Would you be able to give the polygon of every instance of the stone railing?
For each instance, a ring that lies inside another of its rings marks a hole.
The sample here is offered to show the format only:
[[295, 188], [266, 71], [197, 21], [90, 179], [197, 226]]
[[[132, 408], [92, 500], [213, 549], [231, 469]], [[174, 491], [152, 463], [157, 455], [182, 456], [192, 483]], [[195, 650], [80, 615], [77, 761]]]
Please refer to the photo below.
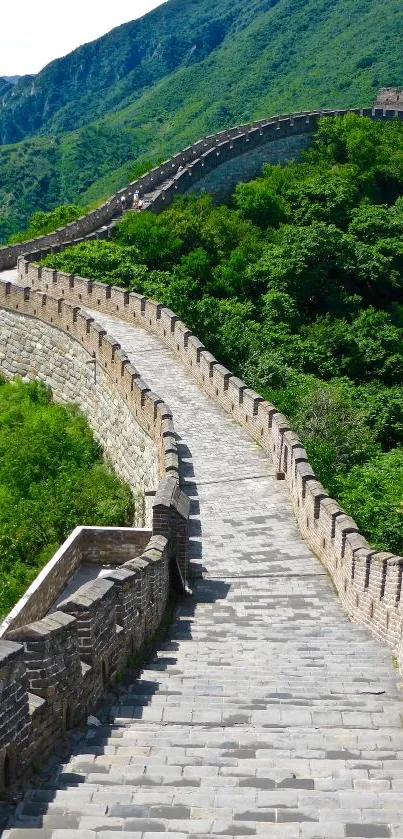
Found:
[[9, 632], [46, 616], [65, 589], [70, 580], [84, 563], [119, 567], [129, 560], [141, 555], [153, 534], [150, 528], [91, 527], [81, 526], [75, 529], [38, 575], [22, 597], [0, 625], [0, 639], [5, 638]]
[[[152, 530], [79, 528], [56, 554], [2, 625], [0, 633], [0, 792], [9, 787], [33, 765], [50, 754], [67, 729], [82, 721], [97, 704], [102, 694], [131, 656], [137, 653], [152, 637], [160, 623], [167, 604], [172, 573], [183, 584], [187, 576], [189, 499], [180, 490], [176, 438], [170, 409], [147, 386], [116, 341], [90, 317], [68, 303], [31, 289], [0, 282], [0, 310], [19, 318], [19, 328], [23, 330], [32, 321], [67, 335], [108, 378], [111, 386], [141, 427], [155, 441], [160, 480], [152, 503]], [[54, 605], [82, 561], [115, 564], [115, 568]], [[34, 366], [29, 375], [35, 377]]]
[[198, 141], [151, 170], [119, 191], [96, 209], [87, 213], [80, 218], [55, 231], [25, 242], [0, 248], [0, 271], [12, 268], [16, 265], [18, 257], [34, 250], [65, 244], [83, 238], [107, 238], [110, 234], [109, 226], [114, 218], [121, 213], [121, 199], [124, 195], [128, 209], [132, 204], [134, 191], [138, 190], [146, 199], [146, 207], [155, 212], [163, 210], [177, 194], [187, 192], [213, 170], [229, 160], [245, 154], [262, 145], [284, 139], [313, 133], [321, 116], [333, 117], [353, 113], [377, 120], [389, 120], [396, 117], [403, 119], [403, 111], [379, 107], [344, 110], [321, 110], [300, 114], [275, 116], [221, 131]]
[[18, 269], [21, 283], [46, 290], [69, 301], [119, 318], [130, 323], [136, 323], [153, 333], [177, 355], [208, 395], [245, 428], [274, 461], [277, 477], [287, 482], [295, 514], [303, 537], [331, 574], [342, 602], [352, 619], [367, 626], [374, 636], [394, 649], [399, 663], [403, 668], [403, 610], [401, 602], [403, 558], [374, 550], [360, 533], [357, 525], [326, 492], [315, 476], [302, 443], [291, 429], [287, 418], [218, 362], [174, 313], [156, 302], [118, 288], [93, 282], [34, 264], [31, 257], [20, 259]]
[[19, 777], [52, 752], [66, 730], [83, 721], [88, 713], [96, 707], [108, 685], [112, 683], [129, 658], [140, 650], [144, 643], [151, 640], [162, 619], [169, 595], [170, 569], [168, 540], [162, 536], [153, 536], [142, 554], [85, 586], [58, 604], [56, 610], [42, 619], [7, 632], [7, 638], [0, 641], [0, 792], [11, 786]]

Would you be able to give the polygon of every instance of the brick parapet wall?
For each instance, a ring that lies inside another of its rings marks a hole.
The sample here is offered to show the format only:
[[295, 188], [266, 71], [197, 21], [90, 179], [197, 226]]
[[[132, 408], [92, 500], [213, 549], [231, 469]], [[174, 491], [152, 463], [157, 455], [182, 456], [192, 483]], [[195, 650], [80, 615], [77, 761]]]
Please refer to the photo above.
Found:
[[[277, 474], [286, 481], [297, 520], [303, 537], [331, 574], [341, 600], [352, 619], [367, 626], [374, 636], [394, 649], [403, 669], [403, 612], [401, 601], [403, 558], [379, 552], [370, 547], [354, 522], [327, 493], [315, 476], [302, 443], [290, 427], [287, 418], [218, 362], [173, 312], [159, 304], [140, 295], [48, 269], [42, 269], [31, 261], [35, 255], [20, 259], [18, 269], [21, 282], [29, 282], [33, 287], [50, 288], [64, 299], [112, 316], [118, 312], [118, 317], [129, 323], [136, 323], [157, 335], [164, 344], [172, 350], [204, 389], [206, 393], [251, 434], [273, 460]], [[157, 504], [157, 523], [164, 520], [164, 505]], [[166, 487], [169, 494], [169, 478]]]
[[61, 298], [57, 299], [46, 294], [0, 281], [0, 308], [38, 319], [53, 327], [61, 330], [78, 343], [88, 354], [88, 358], [96, 363], [107, 376], [115, 391], [120, 395], [139, 425], [156, 443], [158, 456], [158, 469], [160, 479], [168, 472], [178, 477], [178, 459], [175, 439], [173, 435], [169, 438], [163, 434], [163, 424], [172, 420], [171, 411], [159, 397], [153, 394], [121, 348], [119, 343], [88, 315]]
[[41, 761], [52, 752], [67, 730], [85, 720], [88, 713], [96, 707], [108, 685], [112, 683], [128, 658], [139, 651], [144, 643], [151, 640], [162, 619], [168, 600], [170, 584], [170, 551], [166, 537], [152, 536], [142, 555], [109, 572], [105, 577], [85, 585], [58, 605], [56, 611], [42, 619], [9, 632], [6, 640], [0, 641], [0, 791], [13, 784], [15, 780], [28, 771], [32, 763]]
[[[104, 691], [130, 656], [151, 638], [161, 621], [169, 597], [171, 567], [178, 562], [186, 579], [188, 532], [187, 534], [188, 503], [180, 489], [178, 456], [171, 412], [164, 402], [147, 387], [119, 345], [96, 321], [66, 301], [31, 289], [0, 282], [0, 308], [28, 318], [34, 318], [63, 332], [80, 345], [105, 373], [143, 430], [157, 443], [160, 481], [157, 492], [159, 499], [168, 500], [164, 525], [161, 527], [160, 502], [154, 504], [152, 535], [145, 546], [146, 531], [140, 532], [141, 556], [134, 548], [129, 561], [125, 559], [133, 543], [133, 531], [129, 529], [127, 540], [116, 534], [119, 529], [82, 528], [68, 540], [63, 563], [57, 555], [43, 572], [49, 590], [44, 600], [40, 597], [41, 579], [31, 597], [24, 597], [18, 614], [8, 616], [0, 646], [0, 791], [9, 786], [35, 763], [51, 753], [67, 729], [81, 721], [95, 708]], [[55, 612], [38, 619], [52, 604], [66, 581], [77, 568], [84, 555], [93, 561], [112, 547], [116, 548], [121, 565], [102, 579], [87, 585], [58, 605]]]
[[392, 108], [376, 107], [372, 108], [341, 110], [322, 110], [299, 114], [276, 116], [228, 129], [202, 139], [191, 145], [120, 190], [101, 205], [78, 219], [55, 231], [25, 242], [0, 248], [0, 272], [14, 267], [19, 257], [36, 249], [64, 245], [83, 238], [107, 238], [110, 234], [110, 227], [115, 216], [121, 212], [121, 197], [125, 197], [128, 208], [133, 203], [133, 192], [137, 190], [145, 196], [148, 209], [159, 212], [169, 205], [176, 195], [187, 192], [209, 172], [223, 163], [271, 141], [313, 133], [321, 116], [336, 116], [353, 113], [379, 120], [388, 120], [397, 117], [403, 120], [403, 111]]
[[92, 563], [112, 565], [120, 565], [144, 551], [153, 532], [147, 528], [90, 527], [80, 526], [75, 529], [38, 575], [22, 597], [0, 625], [0, 639], [7, 637], [9, 632], [31, 622], [45, 617], [66, 587], [69, 581], [83, 563]]

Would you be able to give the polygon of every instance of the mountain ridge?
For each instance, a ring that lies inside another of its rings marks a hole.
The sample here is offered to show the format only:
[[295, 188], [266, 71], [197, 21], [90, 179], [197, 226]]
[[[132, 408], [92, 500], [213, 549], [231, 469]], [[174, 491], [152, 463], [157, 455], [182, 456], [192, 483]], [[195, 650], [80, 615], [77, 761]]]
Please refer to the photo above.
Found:
[[[54, 60], [34, 76], [24, 76], [19, 79], [16, 90], [0, 95], [0, 141], [4, 144], [13, 143], [37, 133], [70, 130], [104, 116], [106, 107], [113, 111], [118, 105], [124, 107], [127, 96], [134, 97], [150, 85], [182, 66], [187, 66], [201, 60], [213, 50], [231, 33], [235, 19], [238, 27], [246, 26], [253, 16], [253, 10], [266, 10], [276, 4], [277, 0], [254, 0], [247, 4], [242, 0], [220, 0], [216, 5], [218, 17], [210, 19], [211, 0], [169, 0], [142, 17], [116, 27], [104, 35], [77, 48], [66, 56]], [[174, 33], [179, 19], [182, 27], [180, 37]], [[90, 101], [94, 94], [101, 94], [95, 101]], [[83, 84], [88, 88], [83, 95]]]
[[[53, 62], [33, 79], [22, 79], [0, 96], [0, 133], [3, 138], [25, 134], [21, 142], [0, 146], [0, 236], [2, 240], [24, 226], [35, 209], [49, 210], [62, 203], [78, 202], [83, 205], [101, 200], [130, 180], [136, 163], [155, 162], [207, 134], [232, 125], [277, 113], [319, 108], [371, 106], [380, 86], [403, 86], [400, 46], [403, 33], [403, 11], [398, 0], [385, 0], [380, 13], [378, 0], [199, 0], [170, 0], [142, 17]], [[37, 99], [27, 96], [31, 85], [36, 85]], [[59, 99], [55, 91], [60, 82]]]

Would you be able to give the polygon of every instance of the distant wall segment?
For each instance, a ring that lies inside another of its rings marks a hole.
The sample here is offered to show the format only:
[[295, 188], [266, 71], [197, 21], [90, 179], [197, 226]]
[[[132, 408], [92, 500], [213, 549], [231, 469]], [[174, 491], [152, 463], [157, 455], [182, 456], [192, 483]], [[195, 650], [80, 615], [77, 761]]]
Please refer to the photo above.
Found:
[[193, 183], [185, 195], [193, 194], [200, 195], [206, 193], [214, 196], [214, 203], [222, 203], [229, 200], [237, 184], [250, 181], [260, 175], [264, 164], [271, 164], [282, 163], [289, 160], [299, 160], [303, 151], [310, 147], [311, 141], [311, 134], [303, 134], [276, 140], [271, 140], [248, 151], [243, 154], [230, 158], [209, 172], [201, 179]]
[[[127, 207], [131, 205], [134, 191], [138, 189], [145, 198], [145, 206], [155, 212], [159, 212], [169, 205], [177, 194], [194, 191], [196, 182], [207, 191], [215, 187], [216, 181], [209, 176], [212, 171], [239, 157], [243, 158], [243, 180], [256, 176], [258, 170], [251, 160], [259, 161], [256, 149], [263, 146], [267, 150], [271, 143], [278, 144], [278, 150], [283, 142], [294, 138], [294, 142], [285, 143], [283, 151], [277, 156], [277, 160], [286, 159], [291, 156], [290, 150], [298, 151], [314, 131], [321, 116], [338, 116], [351, 112], [378, 120], [403, 119], [403, 110], [397, 110], [386, 103], [385, 107], [345, 110], [324, 110], [301, 114], [278, 116], [253, 122], [222, 131], [202, 139], [188, 147], [116, 193], [96, 209], [51, 233], [26, 242], [0, 248], [0, 271], [8, 270], [16, 265], [18, 257], [33, 250], [66, 244], [82, 238], [109, 238], [112, 221], [121, 210], [121, 197], [125, 196]], [[297, 142], [296, 137], [305, 137], [305, 141]], [[265, 154], [259, 162], [264, 163]]]

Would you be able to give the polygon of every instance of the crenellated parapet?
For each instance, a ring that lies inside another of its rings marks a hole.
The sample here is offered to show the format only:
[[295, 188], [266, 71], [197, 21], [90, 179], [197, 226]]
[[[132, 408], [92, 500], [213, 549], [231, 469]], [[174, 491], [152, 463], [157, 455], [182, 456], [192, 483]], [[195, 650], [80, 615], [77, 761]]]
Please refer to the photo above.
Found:
[[147, 548], [139, 558], [131, 560], [105, 576], [84, 586], [57, 605], [54, 611], [42, 619], [9, 632], [6, 640], [0, 642], [0, 792], [11, 786], [35, 762], [41, 761], [52, 752], [66, 731], [86, 719], [87, 714], [96, 707], [108, 685], [112, 684], [130, 656], [139, 652], [144, 643], [151, 640], [162, 619], [169, 596], [172, 554], [166, 537], [152, 537]]
[[[96, 290], [84, 279], [48, 269], [41, 269], [34, 261], [39, 255], [19, 259], [19, 276], [22, 283], [30, 282], [31, 287], [54, 287], [64, 300], [112, 315], [118, 310], [120, 319], [142, 326], [153, 333], [174, 352], [208, 395], [242, 426], [273, 460], [277, 478], [286, 482], [300, 530], [305, 540], [331, 574], [341, 600], [351, 618], [367, 627], [375, 637], [395, 650], [399, 663], [403, 668], [403, 625], [402, 590], [403, 558], [374, 550], [360, 533], [357, 525], [328, 494], [315, 475], [303, 445], [291, 428], [286, 417], [222, 365], [174, 313], [154, 301], [97, 283]], [[171, 485], [168, 477], [164, 492], [167, 504]], [[163, 503], [157, 519], [163, 522], [164, 508]]]
[[[12, 329], [23, 332], [25, 344], [31, 339], [34, 352], [6, 353], [0, 358], [5, 373], [32, 378], [43, 374], [39, 345], [47, 344], [48, 361], [62, 335], [58, 358], [62, 367], [64, 350], [81, 357], [69, 382], [69, 367], [60, 381], [54, 370], [54, 393], [81, 387], [90, 413], [98, 404], [98, 414], [113, 414], [115, 452], [123, 451], [122, 461], [130, 461], [128, 441], [137, 426], [155, 448], [156, 472], [149, 528], [140, 533], [84, 528], [74, 534], [49, 563], [0, 630], [0, 792], [12, 786], [30, 767], [50, 754], [68, 729], [86, 719], [126, 662], [151, 640], [164, 615], [173, 574], [185, 585], [188, 567], [188, 534], [189, 500], [180, 489], [179, 458], [172, 411], [144, 381], [119, 343], [95, 320], [97, 311], [153, 332], [178, 358], [204, 391], [251, 435], [273, 461], [277, 479], [286, 483], [302, 536], [329, 571], [345, 609], [354, 621], [364, 624], [374, 636], [391, 647], [403, 668], [403, 610], [401, 606], [403, 558], [374, 550], [359, 532], [357, 525], [327, 493], [315, 476], [304, 448], [285, 416], [219, 363], [173, 311], [141, 295], [37, 265], [43, 255], [59, 250], [74, 239], [110, 235], [108, 226], [120, 202], [116, 195], [109, 207], [96, 217], [90, 216], [35, 242], [35, 251], [18, 259], [19, 286], [0, 281], [0, 308], [12, 321]], [[158, 213], [180, 192], [184, 193], [226, 162], [270, 142], [293, 136], [305, 136], [314, 130], [321, 112], [265, 120], [204, 139], [136, 182], [149, 195], [148, 207]], [[98, 579], [61, 598], [65, 585], [83, 560], [96, 563], [118, 545], [119, 562]], [[9, 267], [30, 248], [25, 245], [0, 250], [0, 269]], [[403, 112], [379, 108], [353, 112], [379, 119], [403, 118]], [[113, 436], [110, 424], [100, 431], [100, 442]], [[36, 333], [29, 328], [40, 329], [41, 340], [35, 343]], [[91, 390], [95, 402], [86, 400]]]
[[307, 137], [314, 132], [321, 117], [336, 117], [351, 113], [377, 120], [403, 119], [403, 111], [400, 100], [389, 100], [378, 99], [374, 108], [361, 108], [345, 110], [319, 110], [310, 112], [276, 116], [251, 122], [205, 137], [186, 148], [117, 192], [101, 205], [78, 219], [50, 233], [25, 242], [0, 248], [0, 271], [14, 268], [19, 256], [39, 249], [65, 245], [80, 239], [108, 238], [115, 221], [121, 214], [121, 200], [123, 196], [128, 210], [133, 206], [133, 194], [137, 191], [144, 197], [144, 207], [154, 212], [160, 212], [170, 204], [175, 196], [193, 191], [196, 186], [208, 178], [209, 174], [230, 161], [242, 156], [246, 159], [254, 150], [292, 138]]
[[[119, 402], [121, 413], [125, 408], [148, 437], [154, 441], [158, 467], [158, 481], [152, 506], [150, 529], [116, 528], [77, 528], [40, 574], [0, 627], [0, 793], [13, 786], [18, 778], [52, 752], [67, 730], [86, 719], [128, 660], [150, 641], [161, 623], [168, 601], [172, 577], [185, 583], [188, 569], [188, 528], [189, 502], [180, 489], [177, 445], [171, 410], [142, 379], [118, 343], [94, 319], [66, 300], [31, 288], [0, 282], [0, 309], [18, 319], [16, 330], [21, 329], [25, 339], [28, 325], [41, 323], [41, 344], [45, 342], [45, 329], [50, 328], [49, 346], [52, 353], [59, 334], [63, 334], [97, 369], [98, 399], [101, 373], [109, 382], [109, 391]], [[114, 565], [96, 579], [61, 598], [61, 594], [82, 562], [110, 565], [111, 557]], [[87, 292], [103, 296], [104, 286], [90, 290], [87, 282]], [[1, 360], [8, 364], [7, 347]]]

